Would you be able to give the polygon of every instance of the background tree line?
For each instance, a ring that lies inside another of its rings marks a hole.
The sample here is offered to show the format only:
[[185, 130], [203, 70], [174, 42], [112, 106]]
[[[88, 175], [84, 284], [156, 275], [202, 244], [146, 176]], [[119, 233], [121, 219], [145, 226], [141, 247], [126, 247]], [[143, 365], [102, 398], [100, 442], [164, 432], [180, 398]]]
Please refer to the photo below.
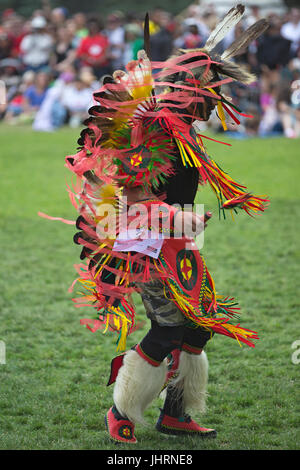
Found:
[[174, 14], [178, 14], [189, 5], [194, 2], [190, 0], [165, 0], [162, 2], [158, 0], [146, 0], [142, 1], [134, 0], [89, 0], [88, 2], [84, 2], [81, 0], [53, 0], [49, 1], [37, 0], [0, 0], [0, 13], [7, 8], [12, 8], [25, 17], [29, 17], [35, 9], [41, 8], [45, 5], [49, 5], [53, 8], [62, 6], [68, 9], [70, 13], [80, 12], [89, 13], [99, 13], [105, 15], [111, 11], [118, 10], [125, 12], [131, 12], [144, 13], [147, 9], [152, 10], [158, 7], [162, 7], [166, 10]]

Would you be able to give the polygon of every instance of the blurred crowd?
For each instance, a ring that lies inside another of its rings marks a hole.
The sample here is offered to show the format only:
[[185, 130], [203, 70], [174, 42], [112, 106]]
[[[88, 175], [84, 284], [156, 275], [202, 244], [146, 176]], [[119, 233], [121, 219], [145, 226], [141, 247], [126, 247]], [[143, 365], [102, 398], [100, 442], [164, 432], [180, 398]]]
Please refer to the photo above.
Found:
[[[30, 123], [35, 130], [52, 131], [64, 125], [76, 127], [82, 124], [93, 101], [92, 93], [99, 88], [101, 76], [117, 69], [123, 69], [130, 60], [137, 58], [137, 53], [143, 46], [143, 15], [115, 11], [104, 17], [100, 15], [91, 16], [80, 12], [71, 15], [64, 7], [51, 9], [45, 1], [41, 9], [34, 11], [31, 18], [23, 18], [12, 9], [2, 10], [0, 20], [0, 120], [10, 124]], [[268, 15], [270, 26], [264, 34], [235, 59], [256, 74], [258, 80], [248, 87], [235, 83], [225, 86], [225, 94], [231, 96], [234, 103], [245, 113], [253, 115], [252, 119], [242, 120], [241, 126], [229, 125], [229, 131], [236, 137], [282, 135], [291, 138], [300, 137], [300, 9], [293, 8], [280, 16], [274, 13]], [[210, 32], [220, 20], [212, 5], [204, 9], [197, 5], [193, 5], [177, 17], [162, 9], [157, 8], [150, 12], [151, 55], [154, 61], [164, 61], [177, 49], [202, 48]], [[244, 20], [222, 40], [219, 53], [226, 49], [243, 31], [261, 17], [260, 6], [252, 6]], [[219, 118], [215, 115], [209, 124], [215, 132], [221, 129]]]

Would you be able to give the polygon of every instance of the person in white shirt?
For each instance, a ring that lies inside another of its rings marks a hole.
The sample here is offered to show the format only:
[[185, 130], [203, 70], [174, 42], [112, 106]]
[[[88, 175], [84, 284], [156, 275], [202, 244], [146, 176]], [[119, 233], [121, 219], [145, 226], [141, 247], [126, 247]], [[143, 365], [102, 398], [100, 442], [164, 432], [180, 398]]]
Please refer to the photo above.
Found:
[[39, 16], [34, 18], [31, 23], [32, 32], [24, 37], [20, 45], [20, 49], [22, 54], [22, 60], [27, 70], [32, 70], [36, 72], [40, 71], [44, 67], [48, 65], [53, 47], [53, 40], [51, 36], [45, 30], [46, 25], [46, 21], [44, 17]]
[[84, 68], [72, 83], [71, 83], [65, 87], [61, 100], [61, 104], [67, 111], [70, 117], [69, 120], [69, 125], [72, 127], [78, 127], [88, 116], [88, 110], [94, 103], [93, 94], [99, 87], [99, 83], [95, 81], [95, 78], [87, 68]]
[[110, 47], [110, 53], [111, 63], [114, 70], [119, 69], [124, 67], [124, 60], [123, 55], [125, 48], [125, 32], [124, 28], [122, 24], [122, 16], [118, 11], [109, 15], [107, 19], [106, 30], [105, 28], [104, 33], [107, 37], [109, 41]]
[[292, 41], [291, 48], [292, 55], [294, 56], [296, 52], [300, 45], [300, 9], [296, 8], [292, 8], [290, 12], [290, 21], [284, 24], [281, 28], [281, 34], [284, 38], [289, 40]]

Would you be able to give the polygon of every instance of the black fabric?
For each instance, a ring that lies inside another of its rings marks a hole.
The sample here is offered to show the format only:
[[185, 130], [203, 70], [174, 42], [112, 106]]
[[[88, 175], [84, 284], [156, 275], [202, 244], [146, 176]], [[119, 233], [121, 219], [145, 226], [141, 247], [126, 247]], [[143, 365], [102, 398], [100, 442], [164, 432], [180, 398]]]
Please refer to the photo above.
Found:
[[152, 188], [154, 194], [158, 195], [166, 193], [166, 198], [164, 202], [170, 205], [179, 204], [183, 207], [186, 204], [193, 205], [197, 191], [199, 179], [199, 170], [195, 167], [184, 167], [182, 161], [179, 151], [176, 155], [176, 159], [173, 163], [175, 174], [167, 178], [165, 183], [158, 186], [158, 188]]
[[140, 343], [141, 348], [145, 354], [156, 361], [161, 362], [175, 349], [181, 349], [182, 344], [184, 343], [197, 348], [203, 348], [207, 342], [212, 336], [211, 332], [199, 327], [195, 329], [184, 326], [176, 326], [172, 327], [166, 326], [160, 326], [157, 322], [153, 321], [151, 323], [151, 328], [147, 334]]
[[166, 327], [159, 326], [157, 322], [153, 321], [151, 323], [151, 328], [147, 334], [140, 343], [140, 347], [145, 354], [156, 361], [162, 362], [167, 355], [173, 350], [181, 347], [182, 340], [184, 332], [184, 326]]
[[270, 34], [266, 33], [258, 39], [257, 52], [257, 58], [260, 65], [266, 65], [272, 70], [282, 66], [286, 65], [290, 59], [290, 51], [291, 41], [282, 37], [280, 34]]
[[177, 388], [168, 385], [166, 397], [162, 411], [167, 415], [176, 418], [182, 417], [184, 415], [183, 396], [183, 389]]
[[[178, 147], [173, 139], [174, 149], [172, 164], [174, 170], [174, 174], [165, 177], [165, 181], [157, 186], [151, 188], [152, 192], [159, 197], [162, 196], [167, 196], [162, 200], [169, 205], [178, 204], [182, 206], [185, 204], [193, 205], [196, 196], [199, 180], [199, 170], [195, 167], [187, 167], [183, 165], [181, 156]], [[165, 133], [167, 137], [171, 138], [167, 130], [167, 126], [162, 119], [160, 122], [152, 123], [152, 126], [157, 126], [157, 129]]]
[[64, 49], [60, 51], [58, 47], [58, 45], [56, 45], [55, 50], [54, 48], [53, 54], [56, 60], [55, 59], [55, 63], [56, 65], [60, 63], [65, 60], [68, 56], [69, 52], [73, 49], [72, 45], [69, 45]]
[[214, 334], [214, 332], [212, 331], [208, 331], [203, 328], [200, 327], [196, 328], [192, 328], [187, 327], [185, 330], [184, 335], [183, 342], [189, 345], [190, 346], [203, 349], [207, 342], [211, 339]]

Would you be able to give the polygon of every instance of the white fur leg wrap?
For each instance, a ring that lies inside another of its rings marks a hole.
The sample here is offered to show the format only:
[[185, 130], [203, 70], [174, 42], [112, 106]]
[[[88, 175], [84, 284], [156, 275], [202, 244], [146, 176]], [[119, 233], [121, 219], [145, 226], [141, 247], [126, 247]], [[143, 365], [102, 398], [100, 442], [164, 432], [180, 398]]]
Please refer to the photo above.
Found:
[[208, 379], [208, 360], [205, 352], [204, 351], [199, 355], [188, 354], [184, 351], [181, 351], [178, 371], [178, 375], [172, 382], [172, 386], [183, 388], [183, 404], [185, 410], [194, 409], [204, 413], [206, 406], [206, 399], [207, 393], [206, 391]]
[[123, 364], [118, 373], [115, 385], [113, 397], [115, 405], [122, 416], [126, 416], [130, 420], [135, 423], [139, 422], [145, 424], [143, 414], [146, 408], [159, 393], [164, 383], [167, 370], [166, 362], [161, 363], [157, 368], [146, 362], [140, 355], [133, 350], [129, 350], [125, 355]]

